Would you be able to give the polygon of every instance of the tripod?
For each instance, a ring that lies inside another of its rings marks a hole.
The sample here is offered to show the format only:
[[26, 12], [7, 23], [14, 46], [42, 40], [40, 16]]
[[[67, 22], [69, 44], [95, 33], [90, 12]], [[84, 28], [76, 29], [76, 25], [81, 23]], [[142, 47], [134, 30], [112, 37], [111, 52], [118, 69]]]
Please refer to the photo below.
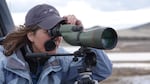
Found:
[[27, 53], [26, 56], [31, 57], [36, 57], [34, 58], [39, 57], [44, 57], [59, 56], [65, 56], [74, 55], [73, 61], [76, 61], [74, 62], [78, 61], [78, 57], [82, 57], [84, 58], [83, 67], [78, 69], [78, 71], [80, 79], [75, 82], [74, 84], [98, 84], [98, 81], [96, 80], [94, 80], [91, 78], [92, 74], [92, 67], [96, 66], [96, 56], [95, 52], [94, 52], [89, 48], [85, 47], [81, 47], [80, 49], [76, 51], [72, 54], [58, 54], [50, 55], [47, 53]]
[[98, 81], [97, 80], [93, 80], [91, 77], [92, 73], [92, 67], [96, 66], [96, 54], [92, 51], [91, 50], [91, 49], [83, 47], [82, 47], [77, 51], [75, 52], [74, 56], [77, 57], [75, 56], [80, 56], [84, 57], [83, 68], [79, 68], [78, 71], [80, 77], [81, 78], [74, 83], [75, 84], [98, 84]]

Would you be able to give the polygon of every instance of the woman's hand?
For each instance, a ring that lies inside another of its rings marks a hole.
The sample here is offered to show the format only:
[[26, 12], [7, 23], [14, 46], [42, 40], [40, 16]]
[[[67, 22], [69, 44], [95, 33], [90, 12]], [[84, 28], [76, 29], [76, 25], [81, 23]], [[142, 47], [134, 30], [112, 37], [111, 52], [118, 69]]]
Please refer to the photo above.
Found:
[[62, 17], [68, 21], [65, 23], [70, 24], [80, 26], [82, 26], [83, 28], [82, 22], [79, 20], [73, 15], [66, 15], [68, 16], [64, 16]]

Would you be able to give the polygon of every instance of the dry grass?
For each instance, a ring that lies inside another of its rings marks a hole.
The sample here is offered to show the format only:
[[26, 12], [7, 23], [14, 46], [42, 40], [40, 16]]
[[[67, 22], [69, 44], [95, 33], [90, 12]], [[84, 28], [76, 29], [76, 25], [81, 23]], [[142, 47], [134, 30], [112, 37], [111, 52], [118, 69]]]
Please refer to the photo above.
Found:
[[[134, 68], [113, 68], [113, 72], [111, 76], [105, 80], [100, 83], [101, 84], [118, 84], [118, 81], [119, 83], [121, 79], [127, 77], [141, 76], [150, 75], [150, 69], [135, 68]], [[123, 84], [127, 84], [129, 83], [125, 83]]]

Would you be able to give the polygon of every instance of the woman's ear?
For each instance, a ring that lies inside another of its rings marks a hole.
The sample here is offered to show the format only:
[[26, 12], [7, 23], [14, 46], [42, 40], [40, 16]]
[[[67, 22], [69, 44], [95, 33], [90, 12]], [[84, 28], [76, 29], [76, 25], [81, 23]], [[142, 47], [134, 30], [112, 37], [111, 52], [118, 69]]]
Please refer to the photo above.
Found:
[[57, 40], [55, 41], [57, 46], [59, 46], [62, 40], [62, 37], [57, 37]]
[[27, 32], [27, 37], [29, 40], [29, 41], [33, 42], [34, 38], [34, 36], [33, 32], [29, 32], [28, 34]]
[[62, 37], [58, 37], [58, 43], [60, 44], [62, 40]]

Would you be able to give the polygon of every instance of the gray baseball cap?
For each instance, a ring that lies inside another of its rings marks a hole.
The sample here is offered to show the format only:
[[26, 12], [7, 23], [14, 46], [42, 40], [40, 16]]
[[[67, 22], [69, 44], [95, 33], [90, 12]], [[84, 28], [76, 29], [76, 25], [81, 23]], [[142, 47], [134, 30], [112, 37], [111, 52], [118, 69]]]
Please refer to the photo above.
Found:
[[56, 25], [62, 21], [63, 21], [65, 20], [61, 17], [60, 16], [59, 11], [58, 13], [57, 9], [50, 5], [46, 4], [39, 4], [41, 5], [37, 5], [29, 10], [25, 18], [25, 25], [26, 27], [34, 25], [37, 25], [42, 28], [46, 29], [50, 29], [54, 27]]

